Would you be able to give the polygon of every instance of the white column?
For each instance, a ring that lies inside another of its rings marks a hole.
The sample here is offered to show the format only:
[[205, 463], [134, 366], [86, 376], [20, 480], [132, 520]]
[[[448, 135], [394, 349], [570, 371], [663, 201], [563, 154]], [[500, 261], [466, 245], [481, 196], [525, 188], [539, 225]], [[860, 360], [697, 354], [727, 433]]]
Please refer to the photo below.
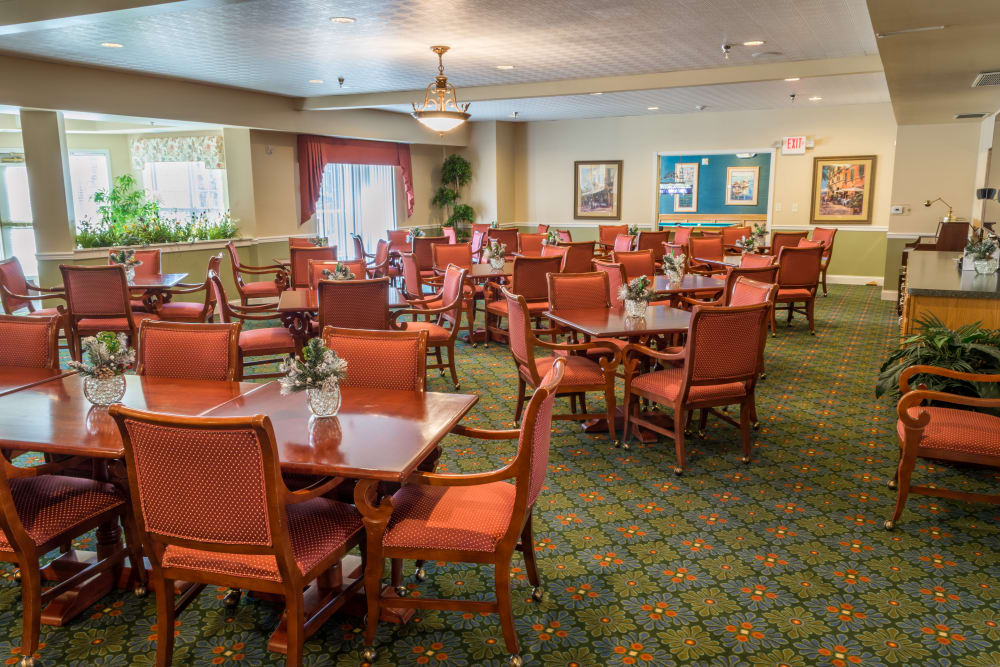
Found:
[[21, 130], [25, 156], [36, 246], [38, 253], [72, 251], [75, 246], [75, 220], [63, 113], [53, 111], [22, 109], [20, 113]]

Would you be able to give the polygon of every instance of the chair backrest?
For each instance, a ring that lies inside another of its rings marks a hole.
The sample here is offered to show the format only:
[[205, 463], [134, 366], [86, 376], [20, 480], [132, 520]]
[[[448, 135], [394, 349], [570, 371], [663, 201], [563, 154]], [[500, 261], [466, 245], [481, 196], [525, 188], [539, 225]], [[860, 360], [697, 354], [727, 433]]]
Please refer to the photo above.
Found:
[[521, 295], [528, 301], [546, 301], [548, 293], [547, 273], [560, 273], [563, 258], [557, 257], [528, 257], [521, 256], [515, 257], [512, 270], [512, 281], [511, 288], [514, 293]]
[[387, 236], [390, 247], [390, 251], [405, 252], [412, 252], [411, 244], [407, 239], [410, 232], [406, 229], [387, 230]]
[[281, 580], [292, 580], [297, 568], [291, 552], [285, 506], [279, 499], [282, 482], [273, 429], [269, 418], [263, 415], [221, 418], [180, 416], [139, 411], [115, 404], [108, 410], [117, 423], [124, 445], [133, 515], [143, 539], [145, 555], [156, 565], [160, 564], [164, 546], [173, 544], [204, 551], [275, 556]]
[[366, 256], [363, 239], [360, 235], [352, 233], [350, 234], [355, 254], [354, 259], [365, 260]]
[[389, 278], [377, 278], [346, 281], [321, 280], [317, 286], [317, 300], [320, 330], [328, 326], [343, 328], [378, 330], [389, 330], [390, 322], [388, 300]]
[[478, 231], [482, 232], [485, 235], [492, 227], [491, 223], [472, 223], [471, 227], [472, 227], [473, 232]]
[[457, 243], [457, 235], [455, 227], [443, 227], [442, 230], [444, 236], [449, 244], [453, 244]]
[[[6, 290], [14, 294], [28, 295], [28, 287], [27, 280], [17, 256], [14, 256], [0, 261], [0, 284]], [[21, 299], [11, 296], [4, 291], [0, 289], [0, 302], [5, 314], [10, 314], [21, 308], [27, 308], [30, 313], [35, 310], [34, 304], [29, 300]]]
[[510, 292], [505, 288], [501, 288], [502, 297], [507, 300], [508, 312], [509, 348], [519, 371], [523, 368], [527, 371], [533, 383], [539, 379], [534, 355], [535, 337], [531, 329], [531, 318], [527, 307], [527, 303], [523, 296]]
[[433, 267], [433, 261], [432, 246], [436, 244], [448, 244], [446, 236], [437, 236], [433, 237], [427, 236], [423, 237], [414, 237], [412, 243], [413, 248], [412, 253], [417, 264], [418, 270], [423, 271], [431, 270]]
[[688, 243], [688, 260], [695, 263], [698, 258], [723, 261], [724, 257], [724, 248], [721, 235], [715, 236], [695, 238], [691, 238]]
[[0, 315], [0, 340], [5, 341], [0, 347], [0, 366], [58, 369], [60, 365], [57, 345], [59, 322], [59, 316], [26, 316]]
[[824, 246], [823, 258], [829, 259], [832, 254], [832, 250], [837, 230], [836, 228], [828, 228], [814, 227], [812, 233], [812, 241], [817, 242], [822, 242]]
[[610, 299], [613, 305], [620, 305], [621, 301], [618, 297], [618, 293], [621, 286], [627, 283], [625, 271], [622, 265], [623, 264], [594, 259], [592, 263], [594, 270], [607, 273], [609, 282], [609, 289]]
[[725, 307], [708, 307], [696, 306], [692, 312], [687, 344], [687, 353], [684, 365], [684, 383], [680, 395], [686, 400], [688, 388], [694, 385], [719, 384], [752, 380], [759, 371], [763, 350], [766, 340], [766, 329], [771, 305], [765, 302], [754, 305]]
[[679, 227], [675, 229], [672, 242], [677, 245], [686, 247], [692, 236], [692, 227]]
[[292, 237], [288, 237], [288, 242], [289, 248], [294, 247], [315, 247], [311, 240], [307, 237]]
[[119, 265], [97, 266], [80, 266], [60, 265], [70, 317], [75, 320], [83, 318], [96, 318], [100, 319], [125, 318], [132, 321], [128, 284], [124, 267]]
[[475, 230], [472, 234], [471, 248], [473, 256], [477, 256], [482, 249], [484, 245], [486, 237], [486, 231]]
[[[773, 303], [777, 288], [775, 282], [777, 267], [765, 267], [761, 269], [744, 270], [740, 269], [732, 269], [727, 276], [725, 291], [727, 297], [725, 306], [738, 306], [755, 305], [761, 303]], [[766, 275], [769, 271], [773, 275]], [[764, 279], [758, 281], [758, 277]]]
[[384, 277], [388, 275], [388, 263], [390, 246], [389, 242], [380, 238], [377, 242], [374, 261], [374, 266], [379, 268], [371, 269], [372, 277]]
[[462, 288], [468, 274], [468, 268], [449, 263], [445, 271], [440, 292], [441, 308], [454, 304], [450, 309], [440, 314], [440, 320], [446, 320], [452, 323], [455, 330], [460, 323], [463, 309]]
[[216, 303], [216, 312], [219, 317], [219, 321], [223, 323], [229, 323], [233, 322], [233, 311], [230, 307], [226, 295], [225, 290], [220, 277], [217, 272], [209, 272], [208, 280], [212, 293], [212, 297]]
[[519, 248], [519, 252], [526, 255], [540, 256], [544, 246], [543, 242], [547, 237], [545, 233], [528, 234], [522, 233], [518, 235]]
[[779, 269], [777, 283], [780, 288], [798, 288], [815, 289], [818, 283], [820, 274], [820, 266], [823, 248], [819, 246], [805, 247], [783, 246], [778, 256], [778, 263]]
[[563, 263], [563, 271], [567, 273], [585, 273], [592, 270], [591, 263], [594, 257], [595, 249], [595, 245], [593, 241], [577, 242], [559, 240], [561, 241], [559, 247], [567, 248], [565, 259]]
[[775, 256], [771, 255], [765, 255], [753, 253], [746, 253], [741, 256], [740, 261], [740, 268], [755, 268], [772, 266], [774, 263]]
[[240, 323], [207, 324], [144, 320], [140, 324], [137, 337], [137, 356], [136, 375], [202, 380], [234, 381], [239, 373], [238, 340], [241, 327]]
[[427, 332], [423, 330], [417, 331], [377, 331], [327, 327], [322, 330], [322, 338], [327, 347], [336, 352], [339, 357], [347, 362], [347, 376], [339, 383], [345, 387], [391, 390], [425, 391]]
[[293, 288], [309, 287], [309, 260], [332, 261], [336, 259], [335, 250], [329, 247], [290, 247], [291, 280]]
[[794, 247], [798, 245], [800, 239], [805, 238], [809, 232], [803, 231], [799, 232], [774, 232], [771, 243], [770, 254], [778, 257], [782, 248], [788, 246]]
[[614, 239], [613, 250], [617, 252], [627, 252], [632, 250], [635, 237], [627, 234], [620, 234]]
[[823, 247], [823, 243], [805, 238], [801, 238], [796, 247]]
[[679, 245], [672, 243], [665, 242], [662, 244], [663, 252], [663, 256], [677, 256], [687, 253], [688, 249], [687, 245]]
[[568, 253], [569, 248], [562, 246], [550, 245], [546, 245], [542, 248], [541, 255], [543, 257], [558, 257], [562, 258], [561, 271], [565, 272], [565, 259]]
[[530, 400], [521, 424], [517, 451], [513, 465], [519, 469], [515, 483], [517, 488], [512, 518], [506, 539], [513, 541], [521, 530], [527, 515], [543, 487], [548, 467], [552, 426], [552, 414], [558, 387], [564, 375], [566, 361], [561, 358], [555, 360], [549, 371], [541, 380]]
[[560, 230], [557, 230], [559, 243], [572, 242], [572, 235], [570, 230]]
[[244, 285], [244, 281], [240, 272], [241, 264], [237, 249], [233, 240], [226, 243], [226, 250], [229, 256], [231, 263], [231, 268], [234, 281], [240, 291]]
[[495, 239], [506, 246], [506, 254], [511, 255], [517, 251], [518, 247], [518, 237], [519, 233], [517, 228], [489, 228], [487, 232], [487, 239], [491, 240]]
[[598, 242], [607, 246], [614, 246], [616, 239], [620, 235], [628, 235], [628, 225], [598, 225]]
[[547, 235], [550, 226], [546, 224], [538, 224], [536, 230], [537, 233]]
[[636, 242], [636, 250], [652, 250], [653, 256], [655, 262], [660, 262], [664, 254], [664, 250], [663, 243], [669, 240], [669, 232], [663, 231], [652, 231], [644, 230], [639, 232]]
[[[153, 276], [161, 273], [161, 250], [158, 248], [134, 248], [135, 258], [141, 263], [135, 266], [135, 272], [136, 276]], [[129, 248], [109, 248], [108, 264], [114, 264], [110, 254], [118, 251], [127, 249]]]
[[338, 264], [342, 264], [348, 268], [354, 275], [356, 279], [365, 279], [367, 275], [364, 261], [360, 259], [324, 261], [310, 259], [308, 263], [309, 268], [308, 271], [309, 280], [307, 286], [312, 289], [316, 289], [319, 282], [324, 279], [323, 274], [324, 270], [334, 271]]
[[554, 310], [561, 309], [584, 308], [610, 308], [610, 286], [608, 273], [603, 271], [596, 271], [582, 274], [552, 273], [548, 274], [548, 295], [549, 307]]
[[402, 267], [403, 283], [405, 293], [409, 298], [422, 299], [426, 296], [423, 292], [423, 282], [415, 259], [413, 253], [402, 253], [400, 259]]
[[736, 244], [742, 237], [751, 237], [751, 228], [743, 226], [722, 227], [721, 234], [724, 245], [730, 246]]
[[459, 243], [447, 245], [437, 244], [432, 247], [433, 263], [436, 268], [446, 268], [450, 263], [462, 268], [471, 269], [473, 256], [472, 245], [469, 243]]
[[644, 250], [640, 251], [622, 252], [617, 251], [613, 252], [613, 261], [622, 264], [627, 281], [642, 275], [651, 276], [655, 275], [655, 266], [652, 250]]

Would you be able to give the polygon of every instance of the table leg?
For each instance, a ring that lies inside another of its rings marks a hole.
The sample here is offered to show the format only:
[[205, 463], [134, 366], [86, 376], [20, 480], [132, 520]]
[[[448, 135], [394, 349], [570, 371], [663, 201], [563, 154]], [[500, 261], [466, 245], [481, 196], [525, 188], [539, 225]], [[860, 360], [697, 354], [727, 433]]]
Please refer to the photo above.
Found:
[[169, 303], [172, 298], [172, 294], [168, 291], [157, 289], [146, 289], [142, 298], [143, 307], [149, 312], [156, 313], [162, 304]]
[[292, 335], [301, 346], [305, 345], [312, 333], [311, 326], [311, 317], [309, 312], [286, 312], [280, 314], [280, 319], [283, 325], [289, 330]]
[[[585, 433], [608, 433], [608, 427], [607, 420], [600, 418], [583, 422], [582, 428]], [[660, 435], [652, 431], [633, 425], [633, 435], [640, 443], [647, 444], [655, 442], [659, 439]], [[671, 416], [663, 414], [650, 415], [646, 414], [643, 418], [651, 421], [655, 421], [664, 428], [669, 430], [673, 430], [673, 420]], [[615, 428], [617, 434], [621, 434], [624, 427], [624, 410], [620, 405], [616, 410]], [[627, 444], [623, 439], [623, 444]]]

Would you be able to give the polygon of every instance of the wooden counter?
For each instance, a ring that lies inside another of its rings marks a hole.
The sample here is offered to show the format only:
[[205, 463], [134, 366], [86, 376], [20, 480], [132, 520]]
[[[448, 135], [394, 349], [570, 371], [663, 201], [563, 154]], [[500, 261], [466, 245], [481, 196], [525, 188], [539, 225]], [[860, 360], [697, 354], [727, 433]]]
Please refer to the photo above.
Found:
[[944, 324], [953, 329], [980, 321], [985, 328], [1000, 329], [1000, 274], [982, 275], [972, 271], [962, 271], [959, 266], [960, 252], [920, 251], [911, 253], [906, 268], [906, 289], [901, 320], [902, 334], [907, 335], [914, 332], [914, 321], [928, 314], [936, 315]]

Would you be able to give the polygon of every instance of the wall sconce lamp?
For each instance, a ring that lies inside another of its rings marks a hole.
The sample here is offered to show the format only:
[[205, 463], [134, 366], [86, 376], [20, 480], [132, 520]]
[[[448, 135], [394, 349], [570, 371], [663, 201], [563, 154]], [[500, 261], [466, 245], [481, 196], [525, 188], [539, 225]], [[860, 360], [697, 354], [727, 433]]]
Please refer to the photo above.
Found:
[[941, 222], [951, 222], [955, 221], [951, 205], [940, 197], [933, 200], [925, 200], [922, 204], [926, 207], [931, 207], [934, 203], [939, 202], [943, 203], [948, 209], [947, 215], [942, 218]]

